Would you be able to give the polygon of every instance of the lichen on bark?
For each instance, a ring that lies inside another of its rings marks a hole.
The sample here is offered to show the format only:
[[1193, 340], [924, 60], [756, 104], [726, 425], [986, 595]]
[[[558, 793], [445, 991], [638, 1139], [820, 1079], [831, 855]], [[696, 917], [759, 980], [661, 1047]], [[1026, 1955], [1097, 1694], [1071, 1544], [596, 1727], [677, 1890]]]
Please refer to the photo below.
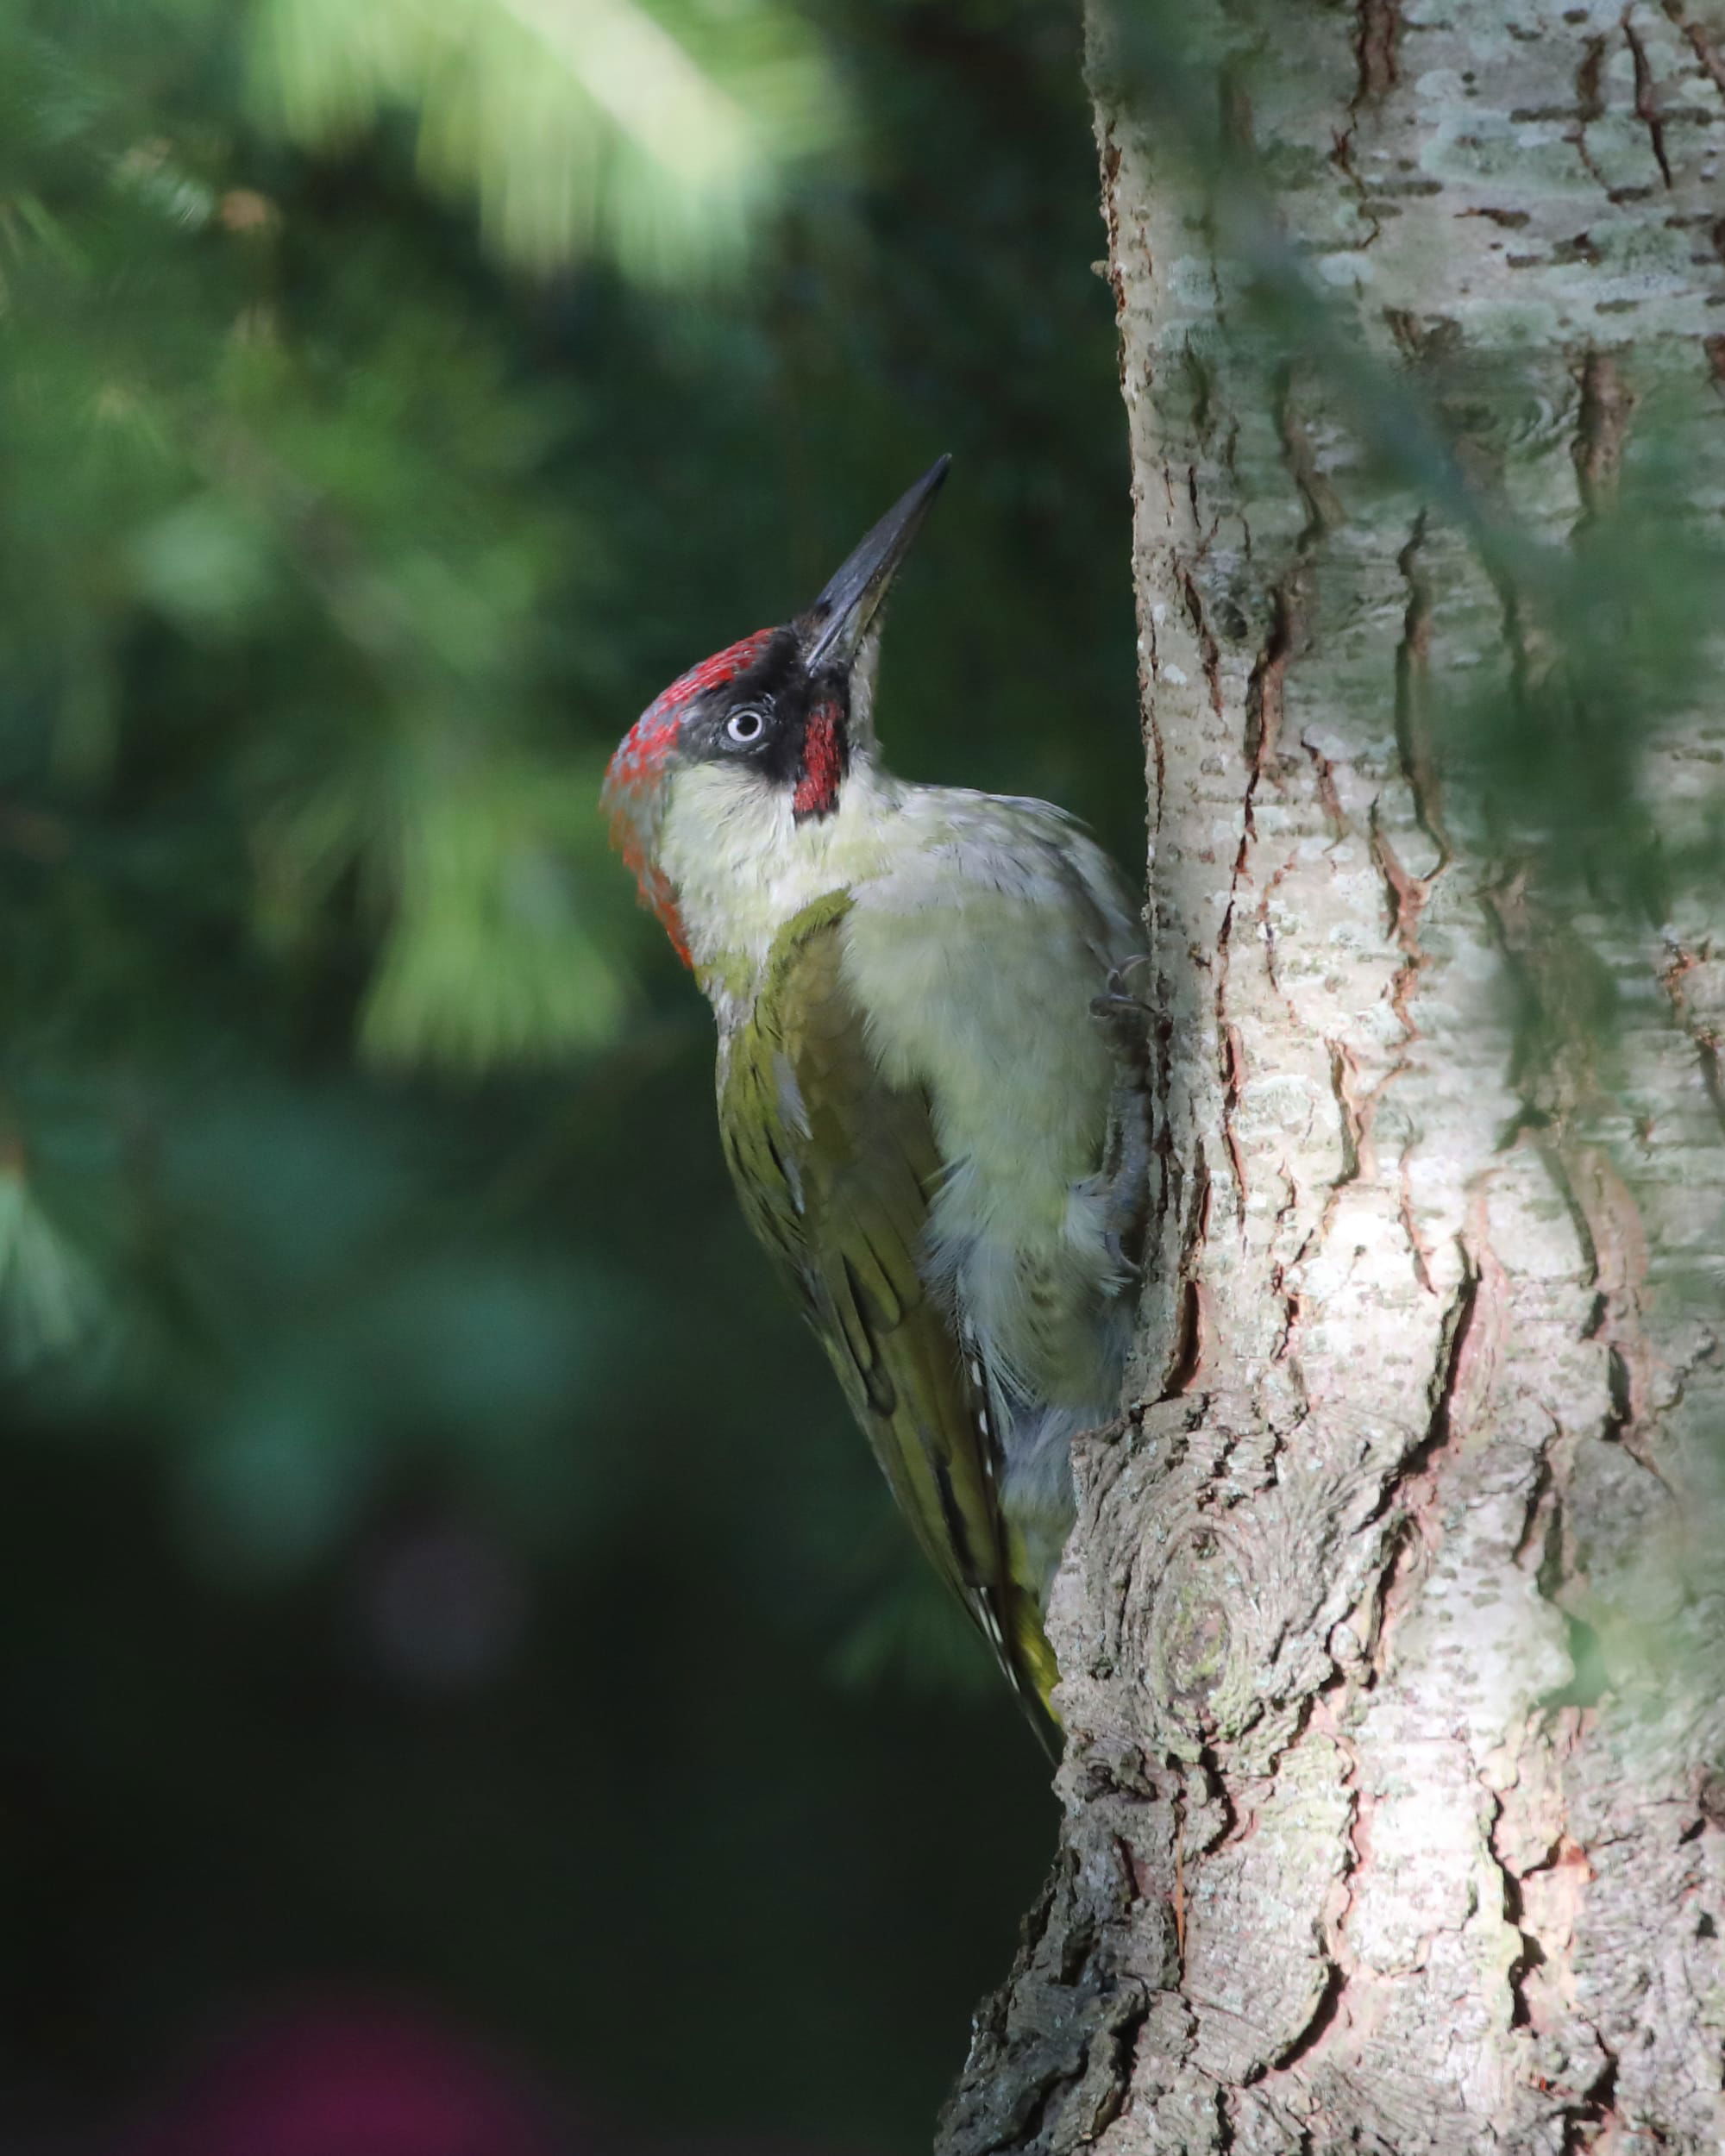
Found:
[[939, 2144], [951, 2156], [995, 2151], [1712, 2151], [1725, 2144], [1725, 1858], [1718, 1489], [1725, 1393], [1719, 1312], [1725, 1198], [1725, 953], [1709, 862], [1725, 764], [1725, 648], [1684, 573], [1719, 545], [1725, 485], [1725, 22], [1717, 7], [1490, 0], [1214, 0], [1127, 15], [1091, 0], [1090, 62], [1128, 429], [1150, 828], [1149, 946], [1161, 1124], [1138, 1357], [1121, 1423], [1079, 1444], [1080, 1514], [1051, 1613], [1068, 1730], [1062, 1852], [1006, 1987], [985, 2009]]

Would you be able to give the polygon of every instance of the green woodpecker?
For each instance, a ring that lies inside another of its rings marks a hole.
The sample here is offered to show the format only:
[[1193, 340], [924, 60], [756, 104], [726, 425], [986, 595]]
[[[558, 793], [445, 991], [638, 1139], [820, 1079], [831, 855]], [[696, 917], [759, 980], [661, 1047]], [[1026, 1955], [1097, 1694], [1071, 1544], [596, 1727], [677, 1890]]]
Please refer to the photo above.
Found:
[[871, 530], [806, 613], [737, 642], [680, 677], [646, 710], [612, 759], [604, 796], [619, 850], [717, 1014], [718, 1116], [725, 1155], [750, 1225], [787, 1275], [924, 1552], [966, 1604], [1023, 1696], [1046, 1708], [1057, 1672], [1042, 1626], [1046, 1595], [1072, 1515], [1070, 1438], [1116, 1413], [1129, 1329], [1133, 1200], [1144, 1169], [1141, 1119], [1108, 1033], [1134, 937], [1132, 910], [1111, 864], [1074, 821], [1048, 803], [896, 780], [879, 760], [873, 709], [882, 600], [947, 468], [943, 457]]

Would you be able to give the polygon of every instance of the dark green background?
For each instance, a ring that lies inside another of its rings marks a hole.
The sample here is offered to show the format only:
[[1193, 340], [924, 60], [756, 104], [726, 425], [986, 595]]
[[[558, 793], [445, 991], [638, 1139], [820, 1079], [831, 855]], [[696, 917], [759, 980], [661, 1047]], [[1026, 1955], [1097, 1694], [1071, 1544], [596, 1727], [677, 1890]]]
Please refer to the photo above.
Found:
[[606, 851], [593, 797], [610, 747], [666, 679], [711, 649], [805, 605], [863, 528], [942, 449], [955, 471], [904, 580], [886, 643], [881, 730], [905, 774], [1051, 796], [1088, 816], [1133, 872], [1142, 855], [1122, 423], [1074, 14], [1038, 5], [828, 0], [808, 16], [851, 110], [844, 143], [799, 166], [740, 278], [659, 289], [593, 262], [536, 279], [498, 263], [468, 210], [419, 183], [405, 116], [319, 156], [285, 147], [248, 116], [234, 8], [5, 3], [0, 9], [0, 1336], [6, 1370], [0, 1465], [0, 2138], [57, 2150], [153, 2113], [234, 2028], [349, 1992], [432, 2015], [625, 2140], [886, 2151], [921, 2147], [982, 1991], [1000, 1977], [1054, 1842], [1045, 1766], [984, 1659], [919, 1571], [825, 1370], [740, 1227], [712, 1131], [709, 1018]]

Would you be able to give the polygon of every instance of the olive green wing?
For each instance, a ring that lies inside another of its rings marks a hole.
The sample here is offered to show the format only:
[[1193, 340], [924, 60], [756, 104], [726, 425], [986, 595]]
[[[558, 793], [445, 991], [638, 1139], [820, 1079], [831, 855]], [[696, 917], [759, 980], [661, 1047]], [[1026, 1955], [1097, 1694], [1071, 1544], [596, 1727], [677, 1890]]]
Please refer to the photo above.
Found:
[[1000, 1508], [987, 1395], [919, 1269], [930, 1199], [942, 1171], [925, 1096], [884, 1083], [868, 1045], [862, 1018], [843, 979], [841, 931], [850, 901], [842, 892], [815, 901], [779, 934], [751, 1018], [731, 1039], [718, 1102], [724, 1152], [751, 1228], [788, 1273], [903, 1512], [930, 1561], [962, 1598], [1022, 1695], [1045, 1707], [1057, 1674], [1024, 1560]]

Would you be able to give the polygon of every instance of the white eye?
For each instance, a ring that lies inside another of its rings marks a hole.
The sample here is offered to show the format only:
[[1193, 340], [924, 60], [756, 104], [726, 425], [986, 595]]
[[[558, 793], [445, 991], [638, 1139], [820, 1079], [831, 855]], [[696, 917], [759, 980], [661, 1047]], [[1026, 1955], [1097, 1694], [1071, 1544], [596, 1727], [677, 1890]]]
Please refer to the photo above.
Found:
[[727, 721], [724, 730], [726, 738], [734, 744], [743, 746], [752, 745], [760, 740], [765, 730], [766, 724], [765, 714], [753, 707], [743, 707], [732, 713]]

